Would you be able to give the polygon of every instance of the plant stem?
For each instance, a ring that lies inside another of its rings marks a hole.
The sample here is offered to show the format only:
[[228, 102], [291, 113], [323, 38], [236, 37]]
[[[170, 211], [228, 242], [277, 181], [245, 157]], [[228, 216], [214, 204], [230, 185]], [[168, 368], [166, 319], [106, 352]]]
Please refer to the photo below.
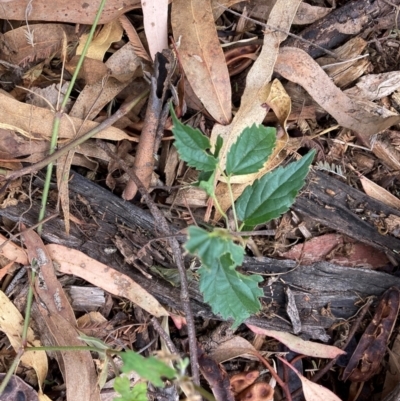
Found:
[[[58, 140], [60, 123], [61, 118], [64, 112], [65, 107], [68, 101], [77, 78], [94, 35], [97, 26], [106, 2], [106, 0], [101, 0], [96, 16], [83, 49], [65, 95], [59, 110], [55, 114], [53, 125], [51, 141], [50, 143], [49, 156], [55, 152]], [[42, 195], [41, 207], [38, 220], [43, 220], [45, 214], [47, 201], [50, 187], [52, 173], [54, 163], [50, 162], [47, 167], [46, 177]], [[39, 225], [38, 230], [39, 236], [42, 231], [42, 225]]]
[[233, 195], [232, 188], [230, 181], [230, 176], [227, 176], [224, 174], [225, 177], [227, 182], [226, 183], [228, 187], [228, 191], [230, 196], [231, 201], [231, 205], [233, 213], [235, 228], [237, 232], [241, 230], [239, 230], [237, 215], [236, 212], [235, 203]]
[[[35, 271], [32, 268], [31, 273], [31, 277], [30, 282], [28, 288], [27, 299], [25, 313], [24, 323], [21, 342], [24, 348], [26, 347], [28, 334], [29, 324], [30, 320], [31, 310], [33, 298], [33, 287], [35, 283], [36, 275]], [[29, 273], [28, 276], [29, 278]]]

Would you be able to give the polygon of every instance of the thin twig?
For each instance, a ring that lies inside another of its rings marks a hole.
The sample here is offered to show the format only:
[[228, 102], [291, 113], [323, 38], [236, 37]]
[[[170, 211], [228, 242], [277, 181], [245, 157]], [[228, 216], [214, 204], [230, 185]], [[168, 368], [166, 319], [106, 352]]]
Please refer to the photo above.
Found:
[[157, 332], [166, 344], [170, 352], [174, 354], [179, 355], [179, 353], [173, 342], [159, 322], [155, 316], [151, 320], [153, 327]]
[[[172, 237], [169, 239], [169, 243], [172, 250], [173, 256], [179, 272], [181, 281], [181, 292], [180, 296], [183, 310], [185, 314], [187, 325], [189, 342], [190, 358], [193, 384], [199, 385], [200, 381], [199, 368], [197, 354], [197, 344], [193, 316], [190, 304], [188, 281], [187, 280], [185, 267], [180, 246], [176, 238]], [[124, 161], [118, 158], [110, 149], [106, 143], [98, 141], [98, 146], [106, 152], [108, 156], [114, 160], [128, 175], [131, 180], [135, 183], [155, 220], [156, 220], [163, 235], [170, 235], [172, 234], [166, 219], [154, 202], [147, 190], [137, 176]]]

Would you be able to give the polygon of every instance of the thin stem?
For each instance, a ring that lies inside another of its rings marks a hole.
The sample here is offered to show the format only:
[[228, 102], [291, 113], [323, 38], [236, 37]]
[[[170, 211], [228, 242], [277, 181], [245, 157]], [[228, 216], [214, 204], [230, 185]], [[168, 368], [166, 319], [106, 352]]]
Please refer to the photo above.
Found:
[[[101, 0], [95, 19], [90, 31], [81, 55], [79, 59], [75, 70], [70, 82], [59, 111], [56, 112], [54, 119], [51, 139], [50, 144], [49, 155], [53, 154], [56, 149], [58, 140], [60, 123], [66, 105], [68, 101], [77, 78], [94, 35], [97, 26], [106, 2], [106, 0]], [[52, 173], [54, 164], [50, 162], [47, 167], [46, 177], [42, 196], [41, 207], [38, 220], [43, 220], [45, 214], [47, 202], [50, 186]], [[42, 231], [42, 224], [38, 228], [39, 236]]]
[[28, 334], [29, 324], [30, 320], [31, 310], [33, 298], [33, 288], [35, 281], [36, 277], [36, 273], [32, 268], [31, 273], [31, 277], [30, 282], [28, 288], [27, 299], [25, 313], [24, 323], [22, 335], [22, 339], [21, 341], [23, 346], [26, 347]]
[[228, 187], [228, 191], [230, 196], [231, 201], [231, 205], [233, 213], [234, 220], [235, 226], [236, 231], [239, 232], [239, 229], [237, 216], [236, 211], [234, 198], [230, 181], [230, 176], [227, 176], [224, 174], [225, 177], [227, 182], [226, 183]]
[[227, 228], [229, 227], [229, 220], [227, 216], [223, 210], [222, 209], [220, 205], [216, 196], [214, 196], [216, 195], [212, 196], [213, 201], [218, 211], [225, 220]]
[[17, 368], [24, 351], [22, 347], [18, 352], [7, 372], [3, 380], [0, 385], [0, 395], [2, 395], [13, 374]]

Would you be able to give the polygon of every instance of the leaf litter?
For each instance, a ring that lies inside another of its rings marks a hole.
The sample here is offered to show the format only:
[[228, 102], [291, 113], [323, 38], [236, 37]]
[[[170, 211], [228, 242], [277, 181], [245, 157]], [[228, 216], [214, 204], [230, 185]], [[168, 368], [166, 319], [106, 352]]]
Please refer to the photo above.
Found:
[[[274, 3], [254, 1], [242, 5], [239, 1], [174, 2], [168, 11], [168, 3], [131, 1], [107, 3], [99, 21], [101, 25], [91, 43], [70, 102], [72, 109], [61, 117], [58, 147], [96, 127], [115, 110], [115, 102], [122, 104], [143, 92], [151, 82], [160, 104], [146, 109], [145, 99], [113, 126], [109, 126], [96, 135], [97, 140], [111, 141], [115, 154], [126, 160], [153, 194], [156, 202], [176, 227], [186, 227], [188, 222], [216, 224], [233, 200], [238, 199], [238, 215], [247, 230], [255, 229], [261, 210], [252, 210], [245, 198], [262, 183], [269, 188], [266, 172], [285, 171], [288, 158], [305, 162], [305, 149], [316, 149], [318, 165], [388, 207], [365, 212], [367, 205], [347, 203], [354, 212], [376, 215], [374, 227], [383, 236], [399, 237], [397, 179], [398, 164], [399, 83], [392, 49], [398, 48], [393, 11], [384, 1], [381, 25], [391, 16], [393, 26], [380, 36], [380, 31], [367, 28], [368, 18], [354, 17], [354, 27], [344, 25], [341, 32], [325, 30], [323, 23], [346, 9], [341, 5], [278, 0]], [[1, 19], [21, 22], [4, 29], [0, 38], [0, 69], [2, 90], [0, 94], [0, 161], [3, 169], [16, 170], [31, 164], [30, 173], [36, 173], [35, 164], [47, 155], [54, 116], [58, 113], [59, 89], [67, 87], [85, 41], [86, 25], [92, 24], [100, 2], [57, 4], [35, 1], [27, 8], [25, 1], [1, 1]], [[34, 231], [25, 231], [23, 235], [29, 259], [23, 249], [3, 238], [2, 281], [11, 277], [16, 263], [33, 267], [40, 260], [41, 276], [35, 287], [36, 306], [32, 310], [38, 337], [50, 336], [54, 345], [83, 345], [77, 337], [76, 315], [55, 272], [83, 280], [101, 288], [116, 299], [127, 299], [154, 317], [171, 316], [176, 323], [180, 319], [162, 305], [166, 300], [118, 270], [62, 243], [44, 245]], [[277, 255], [306, 265], [325, 260], [343, 265], [385, 269], [389, 274], [398, 261], [383, 254], [375, 253], [362, 243], [348, 240], [319, 227], [310, 217], [276, 213], [264, 229], [275, 232], [273, 240], [255, 235], [251, 248], [254, 254]], [[68, 183], [71, 168], [110, 186], [117, 194], [136, 201], [136, 187], [106, 152], [97, 147], [95, 140], [90, 140], [57, 159], [58, 182], [50, 206], [63, 211], [64, 225], [59, 224], [58, 231], [74, 232], [75, 225], [90, 239], [89, 231], [101, 226], [89, 203], [85, 212], [76, 208]], [[190, 124], [204, 132], [204, 158], [209, 161], [218, 144], [217, 137], [224, 139], [218, 156], [222, 170], [232, 172], [232, 194], [228, 194], [226, 178], [217, 173], [212, 181], [221, 209], [216, 211], [202, 189], [184, 188], [198, 178], [190, 163], [185, 164], [171, 145], [170, 132], [161, 133], [172, 125], [163, 112], [166, 99], [173, 99], [179, 118], [193, 118]], [[396, 289], [383, 295], [370, 325], [363, 334], [351, 361], [354, 366], [368, 359], [373, 368], [362, 373], [346, 373], [349, 380], [370, 383], [384, 374], [378, 370], [397, 318]], [[67, 391], [67, 399], [99, 399], [100, 393], [91, 355], [87, 351], [73, 352], [62, 351], [55, 354]], [[276, 127], [276, 145], [270, 157], [257, 172], [247, 174], [237, 166], [244, 155], [236, 154], [234, 159], [228, 160], [229, 150], [234, 151], [240, 132], [253, 125], [262, 123]], [[297, 354], [307, 355], [309, 361], [331, 357], [335, 362], [344, 351], [335, 346], [306, 341], [289, 333], [290, 325], [279, 332], [248, 324], [248, 328], [263, 338], [263, 346], [286, 347]], [[140, 245], [131, 239], [134, 260], [150, 267], [160, 264], [172, 269], [175, 262], [168, 247], [159, 251], [145, 235]], [[6, 316], [1, 328], [16, 353], [25, 345], [20, 341], [24, 318], [13, 304], [13, 297], [4, 296], [2, 316]], [[2, 196], [2, 208], [21, 207], [27, 198], [33, 203], [38, 201], [30, 182], [18, 178], [13, 184], [19, 187]], [[344, 37], [316, 61], [311, 55], [311, 44], [293, 47], [302, 41], [291, 32], [301, 32], [303, 24], [318, 50], [322, 35]], [[311, 376], [304, 369], [299, 375], [306, 400], [339, 399], [337, 395], [309, 380]], [[46, 378], [47, 359], [42, 351], [24, 352], [21, 363], [35, 369], [39, 388]], [[168, 47], [169, 21], [172, 28], [174, 54], [158, 62], [168, 64], [166, 78], [152, 72], [154, 56]], [[206, 301], [223, 288], [228, 302], [237, 297], [236, 307], [245, 301], [231, 293], [227, 275], [221, 282], [209, 282], [204, 292]], [[248, 392], [238, 391], [235, 399], [273, 399], [267, 390], [248, 382]], [[231, 62], [227, 56], [233, 46], [248, 48]], [[215, 372], [216, 378], [206, 377], [211, 384], [227, 375], [222, 364]], [[340, 324], [329, 332], [338, 345], [342, 334]], [[200, 245], [213, 239], [207, 235], [196, 246], [189, 242], [186, 247], [199, 253]], [[218, 384], [215, 395], [227, 397], [230, 390]], [[380, 344], [379, 354], [367, 346], [372, 338]], [[29, 328], [28, 346], [40, 344]], [[280, 382], [284, 394], [290, 398], [289, 383]], [[375, 330], [374, 319], [384, 326], [383, 336]], [[165, 188], [181, 187], [167, 198]], [[236, 359], [240, 354], [228, 344], [227, 349]], [[338, 382], [343, 387], [339, 397], [344, 397], [348, 385]], [[104, 240], [111, 255], [114, 251], [106, 236]], [[266, 304], [262, 313], [276, 315]], [[313, 24], [319, 29], [315, 36], [309, 33]], [[329, 313], [330, 303], [317, 306]], [[114, 301], [108, 312], [121, 309]], [[338, 196], [327, 187], [326, 196]], [[274, 305], [273, 284], [268, 284]], [[220, 251], [226, 255], [236, 253], [230, 249]], [[210, 254], [209, 266], [218, 255]], [[3, 220], [4, 228], [8, 233], [9, 222]], [[227, 9], [241, 13], [239, 19]], [[244, 281], [257, 276], [240, 276]], [[276, 210], [288, 210], [276, 203]], [[248, 353], [258, 352], [249, 345]], [[366, 399], [360, 394], [351, 399]], [[285, 277], [273, 279], [284, 283]]]

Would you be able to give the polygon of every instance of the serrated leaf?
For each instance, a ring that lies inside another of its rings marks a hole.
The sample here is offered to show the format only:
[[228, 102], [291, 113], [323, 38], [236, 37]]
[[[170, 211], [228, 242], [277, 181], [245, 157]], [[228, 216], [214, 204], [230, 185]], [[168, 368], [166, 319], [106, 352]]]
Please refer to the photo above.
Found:
[[175, 371], [164, 363], [156, 358], [151, 356], [146, 358], [134, 352], [130, 351], [127, 351], [123, 353], [122, 352], [121, 357], [124, 363], [122, 370], [125, 374], [131, 371], [134, 371], [139, 374], [142, 378], [147, 380], [151, 382], [154, 386], [159, 387], [164, 387], [162, 377], [165, 377], [169, 379], [173, 379], [176, 375]]
[[243, 230], [251, 230], [258, 224], [262, 224], [280, 216], [282, 213], [286, 212], [293, 203], [299, 191], [303, 186], [315, 153], [314, 149], [298, 161], [291, 163], [285, 167], [281, 167], [265, 175], [246, 188], [235, 204], [238, 218], [244, 225]]
[[122, 397], [114, 398], [114, 401], [148, 401], [147, 394], [147, 387], [146, 383], [139, 383], [135, 385], [131, 390], [130, 385], [130, 380], [126, 377], [116, 377], [114, 383], [114, 387], [115, 391], [119, 393]]
[[274, 149], [276, 141], [276, 129], [271, 127], [266, 127], [254, 124], [250, 127], [246, 127], [240, 135], [235, 143], [231, 147], [227, 155], [226, 172], [228, 176], [237, 175], [243, 175], [255, 173], [262, 168]]
[[182, 124], [176, 116], [172, 106], [170, 107], [173, 126], [172, 130], [175, 140], [174, 144], [182, 160], [184, 160], [189, 166], [201, 171], [211, 171], [215, 170], [218, 161], [216, 157], [209, 153], [210, 145], [210, 140], [197, 129]]
[[197, 255], [200, 259], [204, 267], [209, 269], [213, 268], [219, 258], [224, 254], [230, 254], [234, 266], [239, 266], [243, 263], [244, 255], [244, 248], [234, 243], [232, 237], [227, 230], [219, 229], [214, 229], [211, 233], [201, 228], [194, 226], [190, 226], [188, 229], [188, 239], [184, 247], [191, 253]]
[[214, 313], [219, 314], [225, 319], [234, 318], [234, 327], [238, 326], [246, 319], [260, 310], [261, 306], [258, 298], [263, 295], [263, 291], [258, 287], [258, 283], [263, 280], [261, 276], [256, 275], [246, 276], [239, 273], [231, 267], [234, 263], [229, 254], [224, 254], [214, 261], [213, 269], [208, 269], [203, 266], [199, 269], [200, 279], [200, 290], [203, 294], [204, 300], [209, 303]]

